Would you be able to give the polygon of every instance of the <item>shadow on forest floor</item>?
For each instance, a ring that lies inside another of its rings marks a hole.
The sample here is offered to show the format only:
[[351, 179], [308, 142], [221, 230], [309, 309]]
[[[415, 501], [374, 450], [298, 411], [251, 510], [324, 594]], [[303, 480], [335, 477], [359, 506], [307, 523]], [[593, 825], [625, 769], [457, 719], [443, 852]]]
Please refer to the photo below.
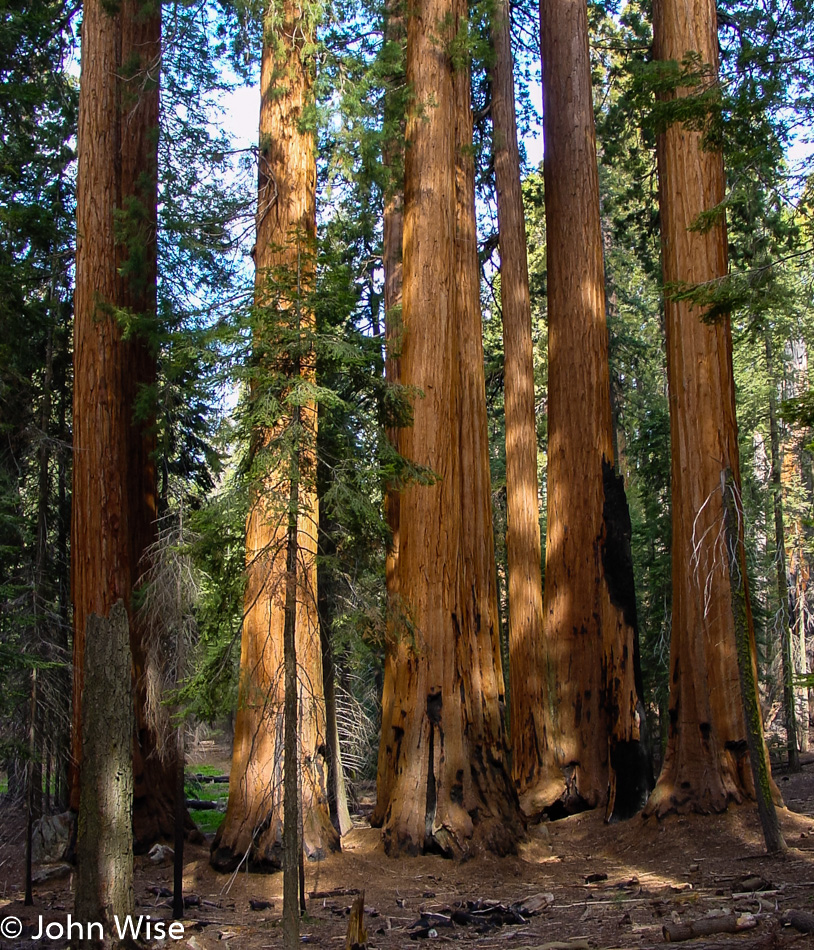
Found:
[[[792, 909], [814, 912], [814, 756], [806, 756], [802, 774], [775, 774], [788, 806], [780, 815], [790, 852], [780, 859], [765, 856], [755, 808], [743, 806], [717, 816], [676, 816], [663, 820], [635, 818], [625, 823], [605, 826], [600, 813], [585, 813], [534, 828], [517, 856], [505, 858], [484, 855], [461, 864], [433, 855], [396, 861], [384, 856], [378, 832], [361, 823], [343, 839], [343, 852], [306, 867], [306, 890], [310, 895], [301, 928], [309, 943], [341, 950], [346, 933], [348, 911], [356, 892], [364, 889], [369, 946], [383, 950], [416, 946], [411, 936], [430, 933], [428, 939], [469, 943], [481, 950], [542, 948], [549, 942], [570, 941], [573, 948], [646, 948], [662, 944], [664, 923], [693, 921], [724, 912], [757, 915], [759, 925], [745, 935], [714, 937], [715, 945], [735, 948], [784, 946], [800, 934], [778, 928], [779, 913]], [[280, 946], [281, 875], [217, 875], [210, 869], [206, 847], [187, 848], [185, 890], [199, 902], [188, 910], [183, 941], [163, 944], [201, 950], [229, 947], [250, 950]], [[64, 922], [73, 905], [70, 876], [39, 885], [33, 909], [22, 907], [24, 837], [21, 813], [5, 808], [0, 823], [0, 918], [13, 915], [34, 927], [39, 917]], [[446, 920], [458, 902], [482, 900], [526, 904], [537, 895], [538, 914], [497, 927], [472, 920], [456, 924]], [[170, 909], [154, 891], [171, 887], [172, 867], [156, 867], [140, 857], [135, 871], [138, 912], [169, 920]], [[0, 947], [65, 946], [65, 942], [0, 940]], [[802, 936], [796, 946], [814, 945], [814, 938]], [[422, 916], [430, 925], [413, 929]]]

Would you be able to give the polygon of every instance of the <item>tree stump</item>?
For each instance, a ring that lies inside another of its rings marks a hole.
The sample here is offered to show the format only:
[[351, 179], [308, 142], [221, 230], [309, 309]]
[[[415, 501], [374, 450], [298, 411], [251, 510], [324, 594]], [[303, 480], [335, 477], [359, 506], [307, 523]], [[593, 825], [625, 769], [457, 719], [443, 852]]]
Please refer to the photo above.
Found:
[[366, 950], [368, 937], [364, 921], [364, 904], [365, 894], [363, 890], [356, 898], [351, 907], [348, 929], [346, 940], [346, 950]]

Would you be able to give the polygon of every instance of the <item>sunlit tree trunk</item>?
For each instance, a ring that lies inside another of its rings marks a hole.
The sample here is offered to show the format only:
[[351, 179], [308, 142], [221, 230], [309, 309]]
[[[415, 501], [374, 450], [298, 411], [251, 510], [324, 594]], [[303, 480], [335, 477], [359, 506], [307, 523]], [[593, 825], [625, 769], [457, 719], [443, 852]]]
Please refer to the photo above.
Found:
[[649, 765], [640, 739], [644, 720], [636, 674], [637, 656], [636, 611], [630, 550], [630, 523], [622, 480], [614, 474], [608, 354], [598, 180], [588, 41], [587, 10], [584, 0], [543, 0], [540, 13], [545, 137], [544, 174], [548, 270], [549, 372], [548, 397], [548, 508], [544, 604], [545, 656], [541, 666], [525, 674], [540, 677], [545, 695], [541, 759], [535, 771], [524, 778], [524, 810], [532, 815], [546, 809], [571, 811], [606, 805], [608, 817], [629, 815], [643, 806], [649, 787]]
[[[299, 406], [296, 441], [284, 448], [291, 418], [257, 420], [255, 435], [255, 461], [262, 468], [252, 492], [246, 532], [247, 582], [240, 668], [240, 685], [227, 812], [213, 845], [211, 861], [217, 870], [232, 870], [245, 858], [250, 869], [271, 870], [281, 868], [284, 788], [283, 760], [284, 636], [290, 453], [297, 452], [297, 552], [295, 646], [299, 700], [297, 712], [304, 851], [313, 860], [339, 847], [339, 836], [331, 823], [327, 796], [326, 725], [316, 583], [318, 507], [315, 487], [317, 408], [313, 401]], [[312, 94], [312, 63], [307, 51], [315, 26], [306, 11], [291, 0], [269, 6], [265, 19], [262, 69], [255, 295], [259, 314], [253, 343], [261, 374], [254, 382], [253, 396], [257, 407], [263, 386], [262, 374], [281, 371], [281, 340], [300, 338], [294, 372], [313, 382], [315, 363], [311, 339], [316, 322], [304, 296], [313, 289], [316, 225], [314, 132], [302, 125]], [[278, 351], [268, 366], [267, 351]]]
[[[501, 274], [500, 288], [503, 326], [504, 359], [508, 585], [510, 669], [519, 671], [512, 680], [510, 711], [513, 778], [524, 806], [526, 790], [535, 787], [543, 761], [544, 731], [544, 682], [539, 672], [543, 669], [543, 614], [540, 531], [539, 519], [533, 349], [526, 237], [517, 136], [509, 1], [500, 0], [495, 9], [492, 30], [494, 61], [492, 80], [492, 110]], [[524, 675], [527, 670], [538, 671], [537, 675]]]
[[[156, 477], [149, 421], [138, 417], [136, 403], [144, 387], [154, 382], [156, 370], [155, 344], [149, 338], [156, 311], [156, 193], [161, 14], [156, 0], [124, 0], [115, 10], [100, 0], [89, 0], [84, 6], [77, 179], [77, 256], [74, 341], [74, 480], [72, 522], [72, 589], [74, 606], [73, 769], [71, 805], [78, 809], [78, 768], [81, 763], [81, 709], [85, 624], [90, 613], [104, 618], [119, 598], [132, 610], [131, 594], [144, 568], [143, 554], [156, 537]], [[137, 850], [173, 831], [174, 769], [173, 762], [154, 755], [157, 739], [145, 716], [143, 673], [146, 659], [142, 633], [137, 624], [130, 624], [136, 695], [134, 826]], [[124, 341], [117, 311], [133, 320], [133, 333]]]
[[446, 0], [423, 0], [410, 10], [407, 31], [407, 80], [415, 99], [406, 125], [402, 383], [418, 387], [425, 395], [415, 400], [413, 425], [399, 431], [399, 451], [408, 458], [431, 468], [438, 479], [433, 486], [410, 484], [400, 496], [398, 588], [404, 619], [392, 642], [385, 672], [385, 707], [392, 709], [381, 739], [376, 820], [383, 823], [386, 852], [392, 855], [434, 849], [461, 856], [481, 847], [502, 853], [511, 849], [518, 833], [517, 806], [505, 765], [505, 741], [500, 707], [503, 689], [498, 650], [489, 489], [480, 337], [472, 337], [480, 317], [477, 306], [473, 178], [462, 145], [472, 143], [467, 68], [455, 69], [446, 51], [463, 11]]
[[[667, 358], [671, 417], [671, 447], [673, 604], [670, 671], [669, 731], [663, 769], [647, 810], [658, 815], [673, 811], [715, 812], [755, 795], [740, 690], [731, 592], [724, 533], [724, 471], [730, 468], [735, 492], [740, 486], [730, 324], [728, 316], [707, 323], [702, 304], [674, 298], [675, 286], [710, 285], [727, 274], [727, 238], [723, 214], [706, 230], [690, 230], [701, 213], [716, 207], [724, 199], [724, 171], [721, 153], [703, 147], [702, 134], [676, 121], [659, 136], [657, 149], [665, 298]], [[659, 0], [654, 6], [654, 54], [658, 61], [680, 61], [692, 50], [717, 74], [718, 58], [715, 6], [710, 2], [695, 5], [682, 0]], [[741, 543], [743, 618], [754, 666], [754, 631]], [[684, 96], [688, 91], [680, 88], [673, 95]]]

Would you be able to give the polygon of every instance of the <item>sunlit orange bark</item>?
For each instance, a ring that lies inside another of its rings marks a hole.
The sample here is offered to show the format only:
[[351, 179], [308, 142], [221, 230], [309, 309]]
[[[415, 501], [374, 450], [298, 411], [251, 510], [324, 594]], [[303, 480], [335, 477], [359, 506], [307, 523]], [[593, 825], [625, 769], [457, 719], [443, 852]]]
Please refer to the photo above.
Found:
[[382, 733], [375, 821], [383, 823], [385, 846], [390, 855], [433, 849], [460, 856], [483, 846], [502, 853], [512, 848], [518, 832], [516, 801], [507, 775], [501, 707], [503, 686], [497, 647], [496, 602], [493, 564], [483, 381], [477, 296], [472, 173], [462, 145], [472, 143], [467, 69], [455, 70], [446, 50], [463, 10], [447, 0], [420, 0], [410, 9], [407, 37], [407, 79], [415, 98], [406, 130], [402, 382], [420, 388], [424, 395], [415, 401], [413, 426], [399, 430], [399, 451], [408, 458], [431, 468], [439, 479], [433, 486], [410, 484], [401, 494], [397, 571], [400, 603], [407, 620], [388, 644], [384, 697], [388, 725]]
[[[250, 870], [272, 870], [282, 867], [283, 781], [283, 636], [285, 620], [286, 552], [290, 459], [275, 460], [253, 489], [246, 531], [247, 582], [240, 668], [240, 686], [227, 812], [212, 848], [211, 862], [217, 870], [233, 870], [245, 857]], [[261, 83], [260, 151], [256, 255], [256, 305], [268, 315], [259, 319], [254, 342], [259, 359], [266, 345], [275, 346], [275, 323], [289, 332], [298, 325], [304, 338], [314, 329], [314, 314], [300, 303], [301, 295], [313, 287], [316, 226], [314, 132], [303, 127], [303, 116], [312, 96], [312, 69], [307, 52], [313, 27], [303, 9], [291, 0], [284, 0], [279, 8], [271, 6], [266, 17]], [[301, 430], [298, 447], [297, 583], [295, 632], [299, 697], [298, 726], [304, 851], [313, 860], [338, 847], [338, 836], [330, 821], [327, 793], [326, 729], [316, 585], [318, 505], [315, 487], [316, 403], [299, 406]], [[257, 453], [261, 453], [284, 437], [289, 420], [284, 417], [275, 428], [255, 432]], [[313, 381], [315, 362], [312, 348], [297, 357], [298, 373]], [[255, 396], [261, 391], [262, 380], [256, 384]]]
[[[665, 295], [667, 355], [671, 418], [671, 451], [673, 598], [668, 742], [663, 769], [647, 810], [660, 816], [671, 810], [713, 812], [754, 795], [740, 691], [727, 556], [724, 548], [722, 474], [729, 467], [739, 488], [739, 463], [730, 323], [727, 315], [713, 322], [704, 321], [704, 306], [673, 298], [677, 286], [710, 285], [727, 274], [727, 239], [723, 213], [708, 230], [691, 230], [701, 213], [717, 207], [724, 198], [725, 181], [722, 154], [704, 147], [701, 134], [676, 121], [659, 137], [657, 149]], [[695, 51], [717, 76], [718, 56], [715, 7], [711, 1], [661, 0], [654, 4], [654, 52], [657, 60], [681, 62], [688, 51]], [[754, 634], [747, 588], [746, 611], [754, 664]], [[688, 90], [679, 88], [674, 95], [686, 95]], [[747, 570], [740, 564], [745, 584]]]
[[502, 0], [495, 7], [492, 37], [495, 57], [492, 88], [492, 112], [494, 131], [494, 157], [501, 265], [501, 297], [504, 355], [506, 477], [510, 670], [519, 674], [511, 679], [511, 722], [512, 774], [523, 805], [527, 790], [534, 787], [538, 779], [544, 741], [543, 604], [538, 489], [533, 350], [526, 238], [517, 135], [510, 26], [510, 3]]

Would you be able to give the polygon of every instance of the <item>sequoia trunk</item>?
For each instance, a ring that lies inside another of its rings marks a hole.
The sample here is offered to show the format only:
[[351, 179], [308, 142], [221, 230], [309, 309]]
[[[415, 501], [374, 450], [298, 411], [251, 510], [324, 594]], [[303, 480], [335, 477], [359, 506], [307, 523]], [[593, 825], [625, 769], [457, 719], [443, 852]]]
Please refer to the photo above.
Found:
[[495, 59], [492, 80], [492, 113], [494, 133], [494, 157], [501, 266], [501, 296], [504, 356], [507, 535], [510, 670], [525, 671], [511, 680], [511, 713], [512, 774], [523, 806], [527, 790], [534, 787], [539, 778], [544, 743], [543, 612], [533, 354], [529, 281], [517, 135], [510, 25], [510, 2], [500, 0], [495, 9], [492, 32]]
[[[667, 357], [671, 423], [672, 548], [673, 600], [670, 672], [669, 731], [663, 769], [646, 811], [660, 815], [673, 811], [714, 812], [754, 795], [740, 691], [730, 583], [724, 539], [723, 472], [729, 467], [736, 492], [740, 486], [730, 323], [728, 316], [705, 322], [703, 304], [676, 299], [670, 288], [713, 284], [727, 274], [727, 240], [723, 211], [708, 228], [691, 230], [701, 214], [719, 206], [724, 197], [724, 171], [721, 153], [704, 147], [703, 134], [676, 121], [659, 136], [657, 150], [665, 296]], [[654, 51], [657, 61], [679, 61], [691, 50], [717, 75], [718, 55], [715, 6], [710, 0], [697, 4], [682, 0], [659, 0], [654, 5]], [[741, 542], [744, 617], [754, 665], [754, 632]], [[673, 95], [684, 96], [688, 91], [679, 87]]]
[[546, 809], [573, 811], [607, 804], [607, 816], [632, 814], [643, 806], [649, 787], [649, 764], [640, 739], [644, 721], [636, 670], [638, 655], [629, 518], [622, 480], [614, 474], [602, 241], [586, 8], [585, 0], [542, 0], [541, 29], [545, 149], [544, 167], [548, 273], [549, 367], [548, 408], [548, 516], [544, 605], [545, 640], [543, 664], [530, 674], [541, 677], [545, 694], [543, 734], [535, 737], [540, 744], [539, 762], [531, 756], [523, 782], [523, 808], [530, 815]]
[[[78, 809], [78, 769], [81, 763], [81, 709], [85, 624], [90, 613], [104, 618], [120, 598], [132, 613], [131, 594], [144, 568], [143, 555], [156, 536], [156, 477], [149, 421], [136, 418], [136, 403], [142, 389], [155, 381], [157, 354], [148, 336], [156, 315], [156, 193], [161, 13], [155, 0], [124, 0], [114, 13], [102, 0], [90, 0], [84, 5], [77, 180], [77, 252], [74, 339], [74, 480], [72, 518], [72, 588], [74, 607], [73, 761], [71, 805]], [[134, 826], [137, 850], [173, 830], [174, 764], [152, 755], [157, 741], [146, 720], [143, 682], [145, 650], [139, 626], [130, 624], [136, 696], [136, 720]], [[133, 331], [125, 341], [118, 314], [123, 311], [133, 322]]]
[[411, 10], [407, 30], [407, 80], [415, 99], [406, 125], [402, 382], [420, 389], [424, 396], [415, 401], [413, 425], [399, 431], [399, 449], [405, 457], [431, 468], [438, 479], [431, 485], [410, 484], [401, 492], [397, 576], [403, 619], [388, 647], [383, 703], [385, 712], [375, 820], [384, 824], [385, 848], [390, 855], [436, 849], [452, 854], [467, 854], [479, 846], [503, 853], [512, 848], [518, 831], [516, 801], [505, 766], [505, 742], [500, 707], [503, 690], [495, 625], [496, 597], [491, 551], [491, 522], [480, 336], [473, 337], [479, 320], [471, 158], [463, 146], [471, 145], [468, 67], [455, 71], [447, 51], [464, 11], [446, 0], [420, 0]]
[[[317, 405], [310, 401], [298, 407], [299, 421], [295, 444], [282, 449], [291, 417], [259, 425], [255, 433], [256, 459], [266, 454], [269, 459], [252, 490], [246, 533], [247, 583], [241, 654], [239, 695], [227, 812], [212, 848], [212, 865], [219, 870], [232, 870], [246, 857], [249, 869], [276, 870], [282, 865], [284, 706], [283, 648], [285, 619], [286, 558], [291, 452], [297, 453], [297, 561], [295, 634], [299, 698], [298, 723], [303, 849], [311, 860], [339, 847], [339, 836], [331, 823], [327, 793], [326, 729], [320, 632], [317, 611], [316, 572], [318, 505], [315, 488]], [[253, 341], [262, 372], [280, 373], [287, 348], [296, 351], [295, 373], [313, 382], [315, 365], [312, 338], [316, 324], [306, 296], [313, 289], [316, 224], [314, 133], [302, 125], [312, 94], [312, 65], [307, 48], [312, 41], [314, 26], [303, 9], [291, 0], [283, 0], [277, 8], [273, 2], [266, 15], [262, 65], [255, 299], [259, 315]], [[253, 395], [256, 400], [264, 384], [262, 378], [255, 381]]]

